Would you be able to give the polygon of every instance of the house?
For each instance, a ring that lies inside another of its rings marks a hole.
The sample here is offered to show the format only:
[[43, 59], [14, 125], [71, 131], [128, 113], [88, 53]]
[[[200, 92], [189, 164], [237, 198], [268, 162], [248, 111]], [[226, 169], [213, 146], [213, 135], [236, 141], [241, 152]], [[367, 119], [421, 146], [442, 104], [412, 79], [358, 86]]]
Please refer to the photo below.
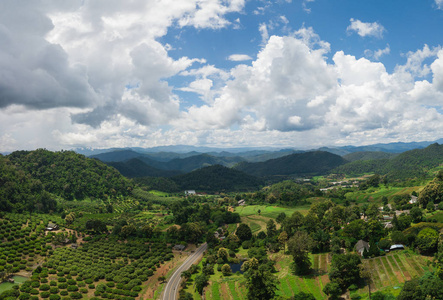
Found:
[[411, 195], [411, 198], [409, 202], [410, 204], [414, 204], [417, 203], [418, 199], [418, 197], [413, 195]]
[[242, 199], [238, 201], [238, 205], [241, 206], [247, 205], [246, 204], [244, 199]]
[[182, 251], [187, 247], [184, 245], [178, 244], [174, 246], [173, 245], [173, 250]]
[[362, 240], [360, 240], [356, 243], [355, 248], [357, 252], [358, 252], [360, 256], [364, 256], [363, 255], [364, 250], [368, 251], [370, 247], [369, 243]]
[[73, 249], [77, 249], [78, 248], [78, 244], [74, 243], [75, 244], [71, 244], [71, 248]]
[[196, 191], [194, 190], [187, 190], [183, 193], [185, 193], [185, 196], [196, 195]]
[[58, 228], [58, 225], [54, 223], [50, 222], [49, 222], [46, 228], [46, 230], [50, 231], [55, 230], [59, 229]]
[[392, 244], [389, 250], [391, 251], [396, 250], [403, 250], [405, 249], [403, 245], [401, 244], [394, 244], [393, 246]]

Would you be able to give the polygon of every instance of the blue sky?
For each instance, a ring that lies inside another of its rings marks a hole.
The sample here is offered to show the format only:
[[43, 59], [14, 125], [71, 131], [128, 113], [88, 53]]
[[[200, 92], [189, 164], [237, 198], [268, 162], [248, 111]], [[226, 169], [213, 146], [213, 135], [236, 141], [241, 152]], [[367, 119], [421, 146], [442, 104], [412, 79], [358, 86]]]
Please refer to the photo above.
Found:
[[21, 3], [8, 0], [0, 2], [0, 139], [0, 152], [43, 147], [54, 150], [81, 147], [103, 148], [136, 146], [145, 147], [180, 144], [221, 147], [274, 146], [306, 149], [324, 146], [360, 145], [384, 142], [436, 140], [443, 136], [443, 35], [443, 0], [380, 1], [328, 0], [294, 0], [264, 1], [228, 0], [195, 0], [75, 1], [64, 2], [44, 0]]

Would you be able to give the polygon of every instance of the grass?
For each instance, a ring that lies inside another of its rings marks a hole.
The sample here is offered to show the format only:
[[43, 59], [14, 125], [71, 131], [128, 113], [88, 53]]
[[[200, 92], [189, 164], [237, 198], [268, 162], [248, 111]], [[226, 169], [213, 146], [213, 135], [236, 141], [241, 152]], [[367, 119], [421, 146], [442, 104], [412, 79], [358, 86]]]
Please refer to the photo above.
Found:
[[[291, 216], [294, 212], [298, 211], [305, 215], [306, 215], [308, 211], [310, 206], [306, 205], [294, 207], [266, 206], [268, 205], [247, 205], [243, 206], [236, 207], [235, 212], [239, 213], [241, 217], [253, 215], [259, 215], [269, 218], [276, 218], [283, 211], [287, 216]], [[258, 212], [260, 209], [260, 215]]]

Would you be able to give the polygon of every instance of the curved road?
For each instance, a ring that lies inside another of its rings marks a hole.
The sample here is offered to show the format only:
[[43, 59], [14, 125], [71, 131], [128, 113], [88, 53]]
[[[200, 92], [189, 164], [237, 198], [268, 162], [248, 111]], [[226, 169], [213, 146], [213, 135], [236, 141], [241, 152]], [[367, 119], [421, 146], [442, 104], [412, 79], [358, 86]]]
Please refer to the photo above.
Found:
[[204, 243], [189, 257], [186, 260], [173, 274], [170, 278], [166, 286], [163, 296], [163, 300], [176, 300], [179, 287], [181, 280], [181, 273], [187, 270], [190, 266], [196, 262], [207, 248], [207, 243]]

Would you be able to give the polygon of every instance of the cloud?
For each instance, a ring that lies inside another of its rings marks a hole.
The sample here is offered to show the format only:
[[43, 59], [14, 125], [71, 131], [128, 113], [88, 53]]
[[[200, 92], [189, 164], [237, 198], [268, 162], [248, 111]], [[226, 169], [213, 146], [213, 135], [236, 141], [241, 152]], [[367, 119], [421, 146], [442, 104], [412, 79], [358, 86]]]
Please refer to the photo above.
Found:
[[[191, 26], [197, 28], [221, 28], [232, 24], [226, 18], [226, 14], [243, 11], [244, 0], [211, 0], [202, 2], [197, 0], [184, 0], [171, 5], [170, 1], [139, 0], [126, 3], [115, 1], [73, 1], [68, 3], [36, 1], [19, 4], [13, 1], [3, 1], [0, 5], [0, 75], [0, 109], [15, 105], [22, 105], [28, 109], [43, 110], [61, 107], [83, 108], [70, 114], [73, 122], [98, 127], [104, 122], [112, 119], [117, 115], [122, 115], [144, 125], [164, 123], [179, 112], [179, 100], [165, 80], [180, 73], [196, 63], [205, 63], [203, 59], [180, 57], [174, 59], [169, 56], [170, 44], [161, 45], [156, 39], [165, 35], [170, 26]], [[131, 92], [126, 90], [131, 85]]]
[[350, 32], [355, 32], [362, 37], [370, 36], [378, 38], [382, 38], [385, 31], [385, 28], [380, 24], [376, 22], [370, 23], [360, 22], [362, 21], [358, 20], [351, 18], [350, 20], [351, 24], [347, 27], [347, 31]]
[[242, 54], [233, 54], [228, 57], [228, 60], [233, 61], [243, 61], [252, 60], [252, 57], [248, 56], [250, 55]]
[[[369, 143], [375, 143], [383, 139], [387, 141], [404, 140], [409, 141], [435, 138], [436, 131], [443, 133], [443, 116], [437, 111], [442, 108], [441, 100], [443, 89], [443, 50], [425, 48], [407, 54], [408, 59], [405, 65], [398, 65], [393, 73], [389, 73], [383, 64], [363, 58], [358, 59], [341, 51], [335, 52], [331, 63], [327, 62], [326, 55], [330, 49], [329, 44], [321, 40], [311, 28], [303, 28], [288, 36], [271, 36], [251, 66], [239, 65], [231, 70], [231, 77], [219, 91], [219, 95], [212, 104], [191, 107], [171, 124], [186, 131], [225, 131], [240, 126], [236, 133], [248, 132], [251, 136], [262, 136], [251, 132], [262, 132], [294, 141], [298, 139], [317, 143], [306, 136], [314, 136], [338, 144], [361, 143], [362, 139]], [[423, 61], [433, 57], [437, 58], [428, 67], [433, 76], [432, 82], [424, 81], [414, 82], [414, 74], [426, 68]], [[424, 138], [422, 131], [429, 132]], [[389, 46], [382, 52], [388, 52]]]
[[268, 41], [269, 37], [268, 29], [266, 24], [265, 23], [261, 23], [259, 26], [259, 31], [261, 35], [262, 41], [263, 46]]
[[435, 2], [437, 6], [438, 9], [443, 9], [443, 0], [435, 0]]
[[385, 55], [390, 54], [390, 46], [388, 45], [383, 49], [379, 49], [375, 51], [369, 50], [370, 49], [365, 50], [365, 56], [374, 58], [375, 60], [379, 60], [381, 57]]

